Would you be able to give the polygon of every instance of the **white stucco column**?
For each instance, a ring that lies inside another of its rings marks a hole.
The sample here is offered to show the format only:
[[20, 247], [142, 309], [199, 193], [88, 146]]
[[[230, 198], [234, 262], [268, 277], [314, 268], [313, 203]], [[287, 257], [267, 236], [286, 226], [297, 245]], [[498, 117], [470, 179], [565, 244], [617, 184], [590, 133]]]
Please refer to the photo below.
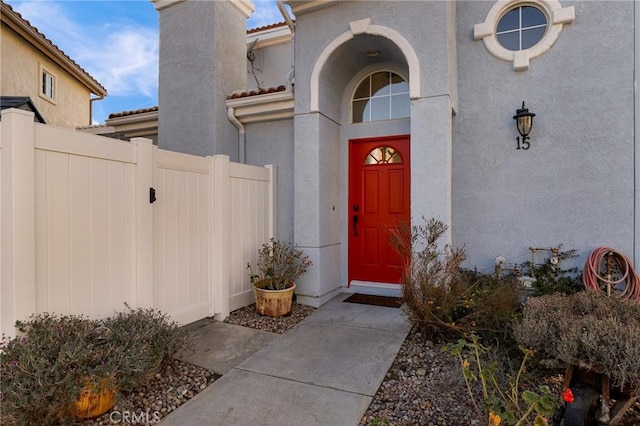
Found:
[[300, 302], [312, 306], [319, 306], [334, 297], [340, 290], [342, 252], [341, 241], [341, 216], [340, 201], [341, 197], [340, 142], [340, 126], [318, 113], [309, 113], [294, 116], [294, 203], [295, 207], [294, 220], [295, 244], [311, 257], [313, 265], [309, 270], [297, 283], [296, 294]]
[[444, 95], [413, 100], [411, 106], [411, 212], [413, 225], [423, 223], [423, 217], [428, 220], [432, 218], [438, 219], [448, 225], [449, 229], [442, 243], [451, 243], [452, 145], [452, 107], [449, 96]]
[[239, 156], [238, 130], [228, 119], [225, 98], [234, 91], [247, 88], [246, 57], [246, 20], [253, 8], [252, 2], [243, 0], [224, 1], [158, 0], [154, 4], [159, 13], [160, 44], [159, 53], [159, 88], [158, 147], [165, 149], [203, 156], [220, 154], [229, 155], [232, 161], [237, 161]]

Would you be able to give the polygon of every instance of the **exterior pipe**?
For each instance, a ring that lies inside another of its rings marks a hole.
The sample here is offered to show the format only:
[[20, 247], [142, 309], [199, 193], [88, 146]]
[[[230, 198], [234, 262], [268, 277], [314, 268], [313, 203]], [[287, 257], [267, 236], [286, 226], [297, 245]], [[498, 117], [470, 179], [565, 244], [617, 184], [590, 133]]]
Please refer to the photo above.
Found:
[[105, 95], [100, 95], [99, 97], [93, 98], [90, 99], [89, 118], [89, 125], [92, 125], [93, 123], [93, 119], [92, 115], [93, 111], [93, 102], [101, 100], [105, 98]]
[[292, 36], [294, 35], [295, 31], [295, 27], [292, 19], [285, 7], [283, 3], [283, 0], [278, 0], [277, 2], [277, 6], [285, 21], [291, 32]]
[[638, 85], [640, 81], [640, 33], [639, 29], [640, 21], [640, 8], [637, 2], [634, 2], [634, 18], [635, 22], [634, 29], [634, 122], [634, 238], [633, 242], [634, 246], [634, 251], [633, 260], [636, 268], [640, 267], [640, 114], [640, 93], [638, 89]]
[[[292, 19], [284, 5], [282, 0], [277, 0], [277, 4], [278, 8], [284, 19], [291, 33], [291, 63], [294, 64], [295, 62], [294, 56], [295, 32], [295, 25]], [[287, 74], [287, 78], [291, 91], [294, 91], [295, 79], [295, 69], [292, 65], [291, 71]]]
[[232, 107], [228, 107], [227, 115], [229, 119], [234, 126], [238, 128], [238, 136], [239, 158], [239, 162], [245, 164], [246, 164], [246, 132], [245, 127], [239, 120], [235, 115], [235, 109]]

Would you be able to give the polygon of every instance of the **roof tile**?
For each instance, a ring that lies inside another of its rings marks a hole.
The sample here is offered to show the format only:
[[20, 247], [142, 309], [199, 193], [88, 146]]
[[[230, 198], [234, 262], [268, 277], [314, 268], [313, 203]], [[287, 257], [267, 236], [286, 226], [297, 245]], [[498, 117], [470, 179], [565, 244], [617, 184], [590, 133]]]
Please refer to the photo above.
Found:
[[158, 106], [136, 110], [124, 111], [116, 113], [111, 113], [108, 117], [108, 119], [110, 119], [127, 116], [152, 112], [158, 111]]
[[247, 30], [247, 34], [251, 34], [270, 29], [279, 28], [277, 27], [287, 26], [286, 22], [277, 22], [279, 23], [275, 23], [255, 28]]
[[236, 93], [231, 95], [226, 98], [229, 99], [235, 99], [254, 96], [273, 93], [286, 91], [286, 86], [281, 85], [276, 87], [271, 87], [267, 89], [263, 89], [247, 91], [240, 93]]

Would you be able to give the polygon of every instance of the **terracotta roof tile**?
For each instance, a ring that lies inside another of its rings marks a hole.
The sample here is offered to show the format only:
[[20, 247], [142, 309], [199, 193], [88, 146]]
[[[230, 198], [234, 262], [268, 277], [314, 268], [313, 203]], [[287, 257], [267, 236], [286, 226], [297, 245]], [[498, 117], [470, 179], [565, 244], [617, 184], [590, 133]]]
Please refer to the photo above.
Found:
[[8, 4], [0, 0], [0, 6], [5, 9], [32, 29], [44, 42], [52, 47], [68, 60], [82, 72], [99, 87], [102, 88], [106, 96], [107, 91], [105, 87], [101, 84], [92, 76], [49, 39], [35, 27], [27, 20], [23, 18], [21, 14], [17, 12]]
[[236, 93], [231, 95], [226, 98], [229, 99], [235, 99], [260, 95], [286, 91], [286, 86], [282, 85], [276, 87], [271, 87], [267, 89], [263, 89], [257, 90], [247, 91], [240, 93]]
[[136, 110], [124, 111], [116, 113], [111, 113], [108, 117], [108, 119], [110, 119], [127, 116], [152, 112], [158, 111], [158, 106]]
[[277, 22], [279, 23], [275, 23], [255, 28], [247, 30], [247, 34], [250, 34], [270, 29], [279, 28], [277, 27], [287, 26], [286, 22]]

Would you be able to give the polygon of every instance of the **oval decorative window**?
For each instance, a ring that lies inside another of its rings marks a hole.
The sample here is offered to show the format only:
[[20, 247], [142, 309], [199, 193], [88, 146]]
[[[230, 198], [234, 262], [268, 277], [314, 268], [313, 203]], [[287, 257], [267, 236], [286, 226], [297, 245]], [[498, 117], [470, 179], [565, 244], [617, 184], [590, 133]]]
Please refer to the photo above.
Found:
[[558, 0], [502, 0], [495, 2], [486, 17], [485, 21], [474, 26], [474, 39], [483, 41], [486, 48], [493, 56], [506, 61], [512, 62], [514, 71], [528, 70], [530, 61], [546, 52], [554, 45], [560, 34], [564, 25], [572, 23], [575, 19], [575, 6], [563, 7]]
[[388, 120], [402, 118], [408, 118], [410, 115], [410, 106], [409, 87], [406, 81], [400, 76], [392, 72], [385, 71], [374, 73], [366, 77], [358, 86], [354, 94], [352, 101], [352, 123], [359, 123]]
[[519, 6], [509, 11], [499, 20], [496, 32], [498, 42], [505, 48], [512, 51], [524, 50], [535, 46], [543, 37], [547, 28], [547, 19], [543, 12], [532, 6]]
[[367, 165], [392, 164], [402, 164], [402, 159], [400, 155], [394, 148], [387, 146], [381, 146], [376, 148], [375, 148], [369, 152], [365, 159], [364, 164]]

